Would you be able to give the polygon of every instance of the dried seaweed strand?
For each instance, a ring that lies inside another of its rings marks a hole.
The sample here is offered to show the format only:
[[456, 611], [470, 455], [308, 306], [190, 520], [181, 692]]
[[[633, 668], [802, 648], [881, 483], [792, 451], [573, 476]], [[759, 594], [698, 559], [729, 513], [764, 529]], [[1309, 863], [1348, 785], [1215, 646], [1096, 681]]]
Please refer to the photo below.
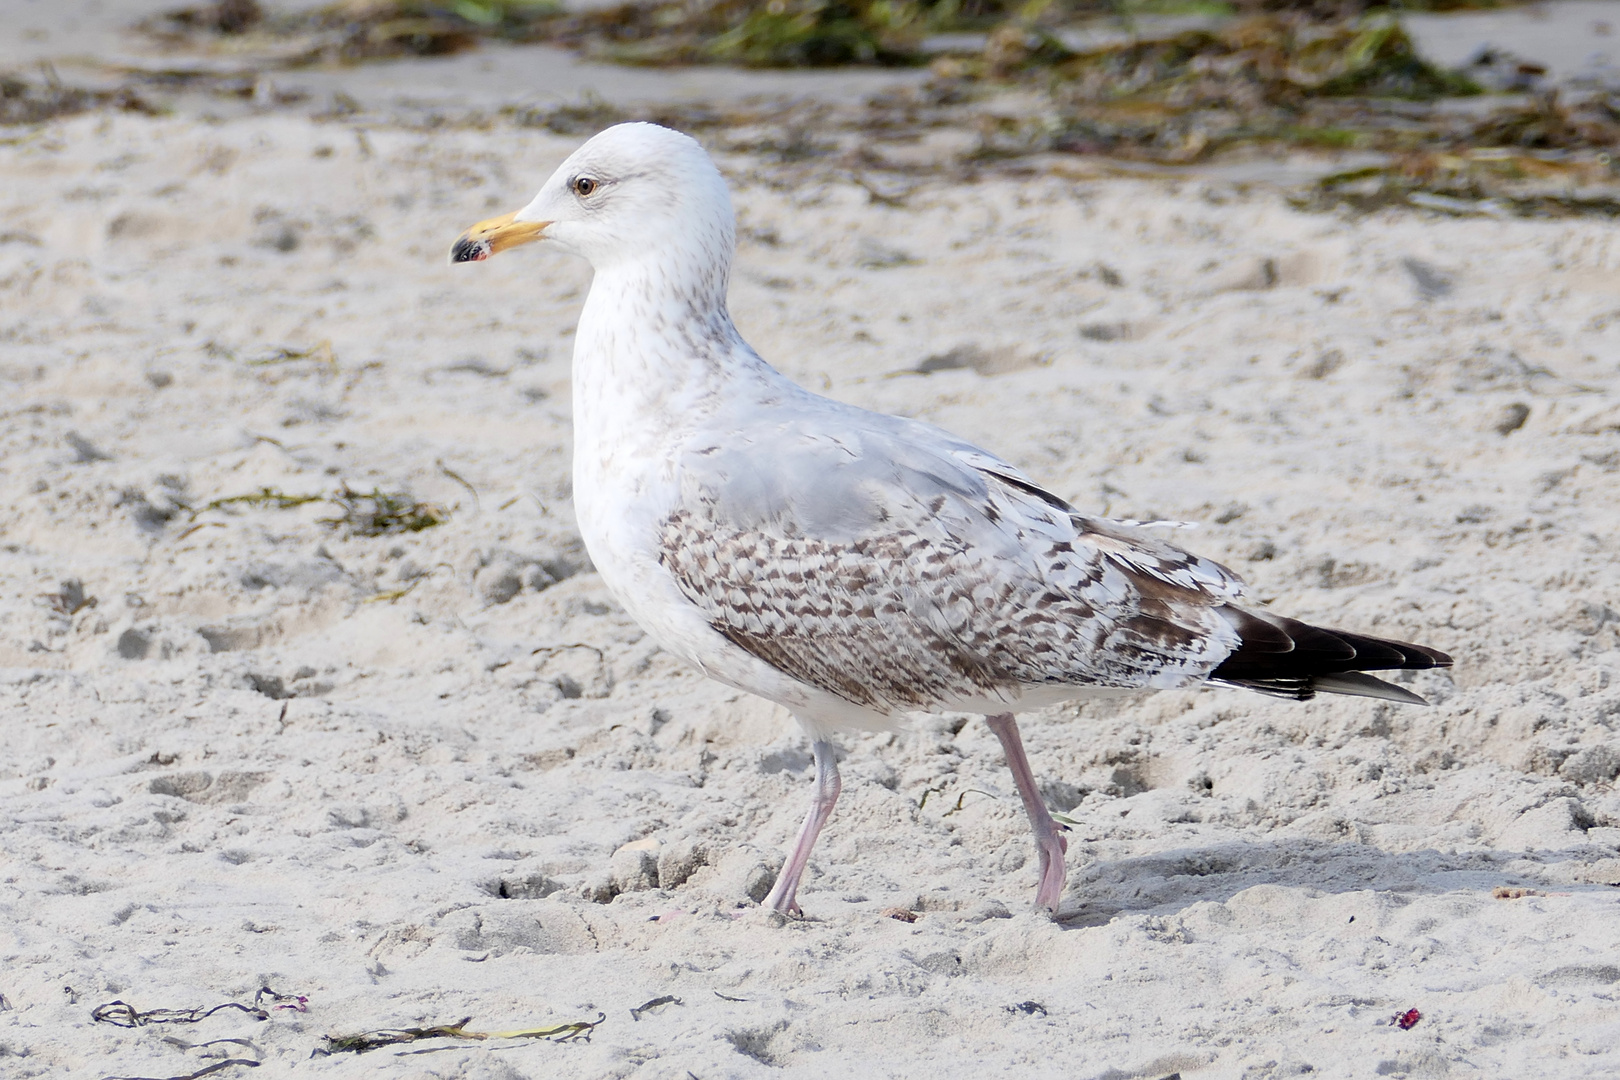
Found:
[[317, 1054], [329, 1054], [349, 1052], [361, 1053], [387, 1046], [436, 1038], [450, 1038], [480, 1041], [490, 1039], [545, 1039], [557, 1042], [566, 1042], [578, 1039], [588, 1040], [595, 1028], [606, 1020], [605, 1013], [600, 1012], [595, 1022], [579, 1021], [543, 1028], [490, 1032], [467, 1031], [464, 1026], [472, 1020], [470, 1016], [451, 1024], [401, 1029], [379, 1029], [346, 1036], [325, 1036], [327, 1046]]
[[268, 1014], [265, 1010], [256, 1006], [235, 1002], [226, 1002], [207, 1009], [197, 1008], [187, 1010], [171, 1009], [138, 1010], [120, 999], [97, 1006], [91, 1013], [93, 1021], [113, 1024], [121, 1027], [134, 1028], [152, 1024], [183, 1024], [196, 1023], [222, 1010], [239, 1010], [258, 1020], [268, 1020]]
[[663, 995], [650, 1000], [637, 1007], [633, 1007], [629, 1011], [633, 1021], [639, 1022], [642, 1014], [669, 1004], [685, 1005], [681, 999], [673, 995]]
[[102, 1080], [196, 1080], [231, 1067], [240, 1066], [251, 1068], [259, 1067], [260, 1062], [247, 1059], [226, 1059], [191, 1073], [166, 1077], [116, 1076], [103, 1077]]

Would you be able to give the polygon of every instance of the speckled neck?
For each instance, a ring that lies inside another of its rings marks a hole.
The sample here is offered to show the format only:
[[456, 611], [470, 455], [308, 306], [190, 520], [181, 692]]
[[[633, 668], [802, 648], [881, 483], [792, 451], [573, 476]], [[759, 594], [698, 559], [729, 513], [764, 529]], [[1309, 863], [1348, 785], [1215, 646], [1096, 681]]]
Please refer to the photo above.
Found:
[[612, 472], [616, 459], [646, 456], [671, 443], [673, 435], [708, 417], [725, 397], [751, 383], [774, 383], [783, 379], [746, 344], [732, 323], [725, 301], [730, 258], [718, 259], [713, 252], [666, 251], [654, 257], [615, 263], [598, 270], [579, 320], [573, 358], [573, 386], [576, 458]]

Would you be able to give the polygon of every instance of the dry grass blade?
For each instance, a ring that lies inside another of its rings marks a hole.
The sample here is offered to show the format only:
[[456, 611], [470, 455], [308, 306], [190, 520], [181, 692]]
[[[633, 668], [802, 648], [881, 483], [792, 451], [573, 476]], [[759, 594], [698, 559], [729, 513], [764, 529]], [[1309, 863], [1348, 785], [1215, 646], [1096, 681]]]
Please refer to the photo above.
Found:
[[581, 1039], [588, 1041], [592, 1031], [606, 1021], [605, 1013], [599, 1012], [596, 1021], [579, 1021], [539, 1028], [485, 1033], [478, 1037], [487, 1038], [518, 1039], [546, 1039], [557, 1042], [566, 1042]]
[[261, 356], [246, 360], [247, 365], [257, 367], [272, 366], [300, 360], [313, 360], [327, 367], [335, 374], [338, 370], [338, 362], [330, 340], [323, 340], [311, 348], [303, 349], [288, 347], [278, 347]]
[[290, 495], [266, 486], [256, 492], [219, 498], [211, 501], [193, 513], [192, 519], [205, 512], [223, 509], [230, 506], [266, 507], [276, 509], [288, 509], [325, 500], [325, 496], [313, 494], [305, 495]]
[[419, 586], [430, 579], [437, 570], [443, 569], [454, 573], [454, 567], [444, 561], [432, 566], [401, 588], [379, 592], [365, 598], [360, 602], [365, 604], [378, 603], [393, 603], [407, 596]]

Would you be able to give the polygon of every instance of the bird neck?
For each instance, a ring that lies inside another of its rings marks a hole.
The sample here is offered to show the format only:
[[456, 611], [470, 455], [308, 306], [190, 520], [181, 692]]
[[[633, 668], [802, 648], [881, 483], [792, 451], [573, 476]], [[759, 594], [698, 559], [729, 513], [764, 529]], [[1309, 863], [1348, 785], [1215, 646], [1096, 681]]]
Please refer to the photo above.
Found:
[[619, 262], [598, 269], [579, 319], [574, 350], [574, 390], [576, 405], [601, 414], [590, 418], [610, 421], [657, 415], [673, 418], [687, 414], [718, 393], [723, 383], [755, 367], [769, 370], [743, 340], [732, 323], [726, 303], [728, 269], [721, 260], [685, 257], [679, 253]]
[[591, 499], [625, 484], [639, 485], [637, 478], [650, 463], [663, 462], [718, 412], [741, 397], [765, 399], [783, 392], [784, 378], [758, 357], [734, 327], [725, 303], [725, 268], [703, 281], [679, 267], [649, 262], [599, 267], [580, 317], [574, 350], [572, 382], [576, 508], [587, 531], [600, 508]]

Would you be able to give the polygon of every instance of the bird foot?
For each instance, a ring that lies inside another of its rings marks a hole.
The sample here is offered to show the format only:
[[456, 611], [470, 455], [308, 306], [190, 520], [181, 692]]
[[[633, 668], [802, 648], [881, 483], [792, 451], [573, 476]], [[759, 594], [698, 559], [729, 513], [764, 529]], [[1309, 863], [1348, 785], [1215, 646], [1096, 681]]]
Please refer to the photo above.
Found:
[[1065, 860], [1067, 845], [1065, 838], [1055, 832], [1037, 838], [1040, 866], [1040, 882], [1037, 890], [1035, 907], [1056, 917], [1066, 882], [1066, 869]]
[[783, 903], [772, 897], [768, 897], [762, 906], [786, 917], [793, 918], [803, 918], [802, 909], [795, 899]]

